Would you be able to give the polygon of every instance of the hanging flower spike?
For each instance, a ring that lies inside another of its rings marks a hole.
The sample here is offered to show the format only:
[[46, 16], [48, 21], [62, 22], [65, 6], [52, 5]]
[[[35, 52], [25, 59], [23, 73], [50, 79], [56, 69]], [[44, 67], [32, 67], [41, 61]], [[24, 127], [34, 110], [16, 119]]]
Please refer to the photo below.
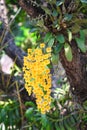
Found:
[[32, 92], [34, 93], [36, 97], [36, 101], [37, 107], [41, 112], [42, 114], [46, 114], [44, 113], [49, 112], [50, 108], [51, 98], [50, 93], [51, 95], [51, 77], [50, 70], [47, 66], [49, 63], [50, 65], [51, 49], [50, 47], [46, 49], [47, 54], [44, 54], [42, 49], [46, 46], [45, 45], [44, 43], [41, 43], [40, 46], [41, 47], [32, 51], [32, 49], [28, 49], [28, 56], [26, 57], [24, 57], [24, 64], [23, 69], [24, 73], [25, 87], [28, 92], [29, 96]]

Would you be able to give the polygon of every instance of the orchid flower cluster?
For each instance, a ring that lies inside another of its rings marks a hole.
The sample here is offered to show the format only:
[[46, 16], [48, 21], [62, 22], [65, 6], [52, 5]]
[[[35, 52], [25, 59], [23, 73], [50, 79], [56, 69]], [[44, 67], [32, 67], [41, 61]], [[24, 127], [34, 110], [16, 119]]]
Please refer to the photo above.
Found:
[[[28, 49], [28, 55], [24, 57], [24, 64], [23, 69], [24, 73], [25, 87], [29, 95], [31, 95], [33, 93], [35, 94], [37, 107], [41, 112], [43, 114], [44, 114], [50, 110], [51, 98], [50, 93], [51, 95], [51, 77], [50, 70], [48, 66], [50, 64], [51, 52], [51, 48], [49, 47], [45, 49], [45, 44], [43, 43], [41, 43], [39, 48], [33, 49]], [[46, 51], [46, 53], [43, 52], [44, 48]]]

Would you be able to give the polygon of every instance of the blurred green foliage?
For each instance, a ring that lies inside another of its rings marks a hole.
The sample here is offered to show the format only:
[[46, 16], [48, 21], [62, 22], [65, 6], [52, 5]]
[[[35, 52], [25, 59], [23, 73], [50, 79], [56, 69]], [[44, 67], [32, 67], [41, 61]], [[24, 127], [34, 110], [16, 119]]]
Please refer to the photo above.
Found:
[[[0, 101], [0, 125], [3, 124], [6, 130], [17, 130], [15, 129], [19, 128], [21, 121], [21, 119], [19, 109], [19, 104], [17, 102], [10, 100], [6, 101]], [[4, 130], [2, 129], [0, 128], [0, 130]]]
[[[15, 42], [16, 45], [20, 47], [24, 50], [27, 51], [27, 48], [31, 48], [37, 46], [37, 43], [40, 38], [40, 34], [35, 30], [34, 31], [34, 27], [30, 24], [29, 19], [26, 14], [22, 9], [20, 12], [19, 9], [20, 8], [17, 1], [18, 0], [12, 0], [14, 1], [8, 0], [6, 2], [6, 3], [8, 10], [9, 22], [11, 22], [12, 20], [11, 27], [11, 31], [13, 34]], [[15, 18], [13, 17], [16, 16]], [[19, 11], [19, 13], [17, 12]]]
[[17, 29], [18, 32], [14, 32], [15, 34], [15, 41], [16, 45], [20, 47], [26, 51], [28, 49], [26, 48], [31, 48], [37, 45], [37, 41], [39, 40], [40, 36], [36, 31], [34, 32], [30, 32], [31, 28], [24, 26], [20, 26], [19, 28], [19, 32]]

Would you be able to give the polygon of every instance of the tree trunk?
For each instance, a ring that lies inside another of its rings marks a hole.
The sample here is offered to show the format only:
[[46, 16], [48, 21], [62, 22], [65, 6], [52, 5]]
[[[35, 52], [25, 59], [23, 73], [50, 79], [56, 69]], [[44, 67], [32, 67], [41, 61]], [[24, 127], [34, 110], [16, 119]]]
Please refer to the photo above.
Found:
[[5, 27], [6, 25], [7, 27], [8, 23], [7, 10], [5, 5], [5, 1], [4, 0], [0, 0], [0, 21], [2, 21]]
[[87, 100], [87, 73], [86, 68], [87, 58], [87, 54], [85, 54], [81, 53], [75, 43], [75, 41], [72, 41], [71, 46], [72, 48], [73, 58], [72, 62], [68, 62], [65, 56], [64, 49], [62, 49], [62, 51], [60, 53], [60, 59], [63, 66], [66, 72], [67, 77], [70, 83], [70, 89], [74, 97], [75, 101], [81, 103], [86, 100]]

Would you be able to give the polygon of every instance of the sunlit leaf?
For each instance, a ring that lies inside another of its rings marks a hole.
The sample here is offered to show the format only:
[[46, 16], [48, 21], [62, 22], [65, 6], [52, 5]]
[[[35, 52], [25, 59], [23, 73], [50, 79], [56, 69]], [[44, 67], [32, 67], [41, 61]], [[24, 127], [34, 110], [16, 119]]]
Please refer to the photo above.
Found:
[[60, 0], [56, 2], [56, 5], [59, 6], [63, 4], [64, 0]]
[[67, 43], [66, 42], [64, 46], [65, 54], [65, 55], [68, 61], [71, 62], [73, 57], [72, 52], [72, 50], [69, 44]]
[[83, 3], [87, 3], [87, 0], [79, 0]]
[[68, 41], [71, 42], [72, 38], [72, 33], [69, 29], [68, 31]]

